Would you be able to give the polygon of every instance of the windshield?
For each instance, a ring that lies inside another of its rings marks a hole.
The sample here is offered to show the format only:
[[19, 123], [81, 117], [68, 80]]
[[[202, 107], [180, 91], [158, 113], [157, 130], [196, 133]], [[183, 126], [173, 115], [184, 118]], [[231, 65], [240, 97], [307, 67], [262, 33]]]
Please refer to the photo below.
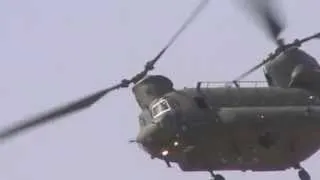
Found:
[[167, 100], [163, 99], [159, 100], [156, 104], [155, 103], [152, 107], [151, 111], [153, 118], [160, 116], [162, 114], [171, 110], [171, 108], [168, 103]]

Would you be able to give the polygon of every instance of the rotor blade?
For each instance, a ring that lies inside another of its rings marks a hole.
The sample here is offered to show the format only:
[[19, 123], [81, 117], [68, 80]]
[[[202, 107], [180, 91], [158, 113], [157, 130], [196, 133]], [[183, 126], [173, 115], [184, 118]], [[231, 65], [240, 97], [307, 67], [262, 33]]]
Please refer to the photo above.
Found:
[[301, 43], [301, 44], [313, 39], [318, 38], [316, 39], [320, 39], [320, 32], [318, 33], [317, 33], [313, 35], [300, 40], [299, 43]]
[[280, 34], [284, 28], [282, 24], [280, 23], [280, 19], [276, 16], [275, 12], [272, 12], [272, 8], [270, 5], [270, 0], [267, 3], [267, 0], [262, 0], [266, 3], [264, 8], [260, 10], [263, 12], [261, 12], [267, 26], [270, 34], [274, 41], [277, 42]]
[[260, 20], [267, 29], [267, 30], [273, 41], [277, 42], [278, 44], [278, 39], [281, 32], [283, 31], [284, 27], [284, 22], [282, 22], [282, 21], [279, 16], [280, 16], [279, 12], [275, 10], [274, 2], [271, 2], [271, 0], [247, 0], [241, 3], [245, 4], [250, 6], [245, 6], [246, 9], [251, 8], [251, 13], [254, 13], [254, 16]]
[[[260, 63], [252, 68], [248, 71], [244, 73], [234, 80], [231, 82], [236, 82], [244, 78], [253, 72], [258, 69], [265, 64], [271, 60], [278, 55], [282, 51], [277, 51], [276, 49], [275, 53], [270, 56], [265, 60]], [[294, 42], [291, 44], [285, 46], [289, 46], [297, 44], [295, 43], [299, 43], [301, 44], [313, 39], [318, 38], [316, 39], [320, 39], [320, 33], [316, 33], [318, 34], [315, 34], [311, 36], [305, 38]]]
[[0, 132], [0, 139], [4, 139], [10, 137], [19, 133], [23, 131], [43, 124], [60, 117], [65, 116], [71, 113], [82, 110], [82, 109], [87, 108], [97, 101], [109, 92], [116, 89], [123, 87], [127, 87], [131, 83], [136, 83], [146, 75], [149, 70], [153, 69], [154, 64], [157, 62], [166, 51], [175, 41], [179, 36], [194, 20], [203, 9], [208, 4], [209, 0], [202, 0], [196, 8], [191, 14], [191, 15], [174, 35], [170, 40], [166, 46], [161, 50], [155, 58], [147, 63], [145, 70], [139, 73], [133, 77], [129, 80], [123, 80], [121, 83], [110, 88], [99, 91], [93, 94], [67, 104], [61, 107], [59, 107], [47, 113], [42, 114], [34, 118], [25, 121], [21, 121], [9, 128], [4, 130], [5, 131]]
[[19, 122], [4, 130], [0, 132], [0, 139], [5, 139], [17, 134], [28, 129], [33, 128], [38, 126], [49, 122], [60, 117], [68, 115], [74, 112], [76, 112], [89, 107], [100, 99], [105, 95], [111, 91], [117, 89], [121, 87], [121, 84], [113, 86], [113, 87], [101, 90], [94, 93], [85, 97], [75, 101], [73, 101], [63, 106], [55, 108], [55, 109], [37, 116], [34, 118], [22, 121], [19, 121]]
[[158, 54], [151, 62], [152, 63], [148, 65], [150, 66], [153, 66], [161, 57], [167, 50], [176, 40], [181, 34], [195, 19], [199, 14], [199, 13], [203, 11], [204, 8], [208, 5], [209, 1], [210, 0], [202, 0], [198, 6], [196, 7], [194, 11], [192, 11], [190, 16], [189, 17], [182, 25], [169, 41], [167, 44]]
[[248, 71], [244, 73], [237, 78], [232, 81], [232, 82], [236, 82], [239, 81], [247, 76], [253, 72], [258, 69], [262, 66], [269, 61], [269, 58], [265, 60], [255, 66]]

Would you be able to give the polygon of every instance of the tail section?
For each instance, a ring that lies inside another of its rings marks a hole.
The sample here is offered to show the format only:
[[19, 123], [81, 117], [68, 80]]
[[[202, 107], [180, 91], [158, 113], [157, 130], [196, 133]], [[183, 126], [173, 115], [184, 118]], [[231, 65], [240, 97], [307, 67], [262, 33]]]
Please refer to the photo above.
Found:
[[268, 81], [270, 85], [275, 86], [286, 88], [291, 87], [297, 87], [302, 88], [307, 90], [316, 91], [320, 93], [320, 67], [317, 61], [311, 56], [305, 52], [301, 50], [296, 47], [293, 47], [288, 49], [282, 53], [277, 57], [265, 65], [265, 74]]
[[313, 92], [319, 95], [320, 95], [320, 68], [311, 69], [306, 67], [302, 65], [298, 65], [293, 71], [292, 74], [291, 81], [289, 84], [290, 87], [302, 88]]

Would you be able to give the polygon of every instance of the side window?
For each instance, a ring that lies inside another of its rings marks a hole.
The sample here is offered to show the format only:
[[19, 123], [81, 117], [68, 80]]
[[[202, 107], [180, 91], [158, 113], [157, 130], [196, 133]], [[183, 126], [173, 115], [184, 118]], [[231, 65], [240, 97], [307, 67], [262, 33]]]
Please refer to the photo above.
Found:
[[204, 98], [202, 97], [196, 96], [198, 97], [194, 97], [194, 100], [197, 105], [200, 109], [205, 109], [209, 108], [209, 107]]

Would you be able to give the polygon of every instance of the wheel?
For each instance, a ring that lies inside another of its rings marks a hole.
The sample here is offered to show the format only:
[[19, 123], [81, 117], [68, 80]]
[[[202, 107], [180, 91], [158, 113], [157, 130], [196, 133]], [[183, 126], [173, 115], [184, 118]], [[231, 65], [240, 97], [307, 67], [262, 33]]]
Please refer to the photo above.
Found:
[[214, 180], [225, 180], [225, 179], [222, 175], [218, 174], [214, 176]]
[[298, 173], [300, 180], [311, 180], [311, 178], [307, 171], [303, 169], [301, 171], [300, 169]]

